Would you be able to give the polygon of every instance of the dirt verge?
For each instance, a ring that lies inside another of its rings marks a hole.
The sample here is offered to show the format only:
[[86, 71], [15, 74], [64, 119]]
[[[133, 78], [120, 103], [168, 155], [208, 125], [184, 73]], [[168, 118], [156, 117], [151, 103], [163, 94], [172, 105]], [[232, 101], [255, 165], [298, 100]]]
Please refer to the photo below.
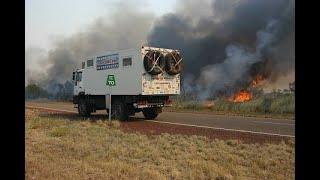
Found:
[[[144, 134], [149, 136], [154, 135], [159, 135], [163, 133], [175, 134], [188, 135], [193, 135], [204, 136], [210, 139], [217, 139], [228, 140], [230, 139], [235, 140], [239, 140], [245, 143], [279, 143], [283, 141], [287, 143], [294, 140], [294, 138], [278, 136], [259, 134], [255, 134], [247, 132], [241, 132], [212, 129], [197, 127], [192, 127], [180, 125], [165, 124], [161, 123], [144, 121], [146, 120], [139, 118], [133, 118], [129, 121], [121, 122], [120, 127], [124, 132], [131, 133], [139, 133]], [[86, 120], [90, 121], [103, 120], [109, 119], [104, 115], [95, 115], [88, 119], [84, 119], [75, 113], [40, 109], [40, 116], [55, 116], [61, 118], [66, 118], [72, 120]]]

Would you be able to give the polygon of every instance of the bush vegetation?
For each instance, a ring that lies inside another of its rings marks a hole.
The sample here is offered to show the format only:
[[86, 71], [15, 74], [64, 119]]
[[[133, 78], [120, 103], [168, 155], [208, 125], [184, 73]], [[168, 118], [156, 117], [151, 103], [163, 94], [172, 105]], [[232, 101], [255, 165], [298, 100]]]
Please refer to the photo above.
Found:
[[48, 92], [44, 90], [44, 89], [40, 87], [35, 84], [29, 84], [29, 85], [25, 87], [25, 98], [28, 99], [45, 98], [49, 96]]
[[66, 82], [65, 84], [54, 83], [50, 84], [49, 89], [46, 90], [39, 85], [32, 83], [33, 84], [28, 84], [25, 88], [25, 99], [29, 100], [30, 99], [40, 99], [44, 98], [48, 99], [64, 101], [68, 101], [72, 100], [73, 94], [73, 85], [71, 82], [67, 81]]
[[208, 106], [201, 101], [197, 100], [190, 100], [175, 98], [172, 109], [177, 110], [192, 110], [190, 111], [206, 110], [220, 112], [228, 112], [242, 114], [262, 114], [295, 115], [295, 97], [294, 93], [284, 93], [274, 92], [269, 94], [264, 94], [253, 98], [252, 100], [240, 103], [231, 102], [226, 98], [218, 98], [213, 101], [211, 106]]

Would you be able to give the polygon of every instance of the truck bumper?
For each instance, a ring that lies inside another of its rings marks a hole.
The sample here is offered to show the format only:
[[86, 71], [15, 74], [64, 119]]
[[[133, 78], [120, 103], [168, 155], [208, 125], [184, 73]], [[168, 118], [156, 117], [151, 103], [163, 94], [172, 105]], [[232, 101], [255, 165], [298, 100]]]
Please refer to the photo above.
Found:
[[153, 103], [143, 104], [139, 104], [135, 103], [133, 104], [134, 108], [138, 108], [139, 109], [143, 108], [158, 107], [170, 107], [173, 105], [171, 104], [165, 104], [161, 103], [163, 104], [157, 103]]

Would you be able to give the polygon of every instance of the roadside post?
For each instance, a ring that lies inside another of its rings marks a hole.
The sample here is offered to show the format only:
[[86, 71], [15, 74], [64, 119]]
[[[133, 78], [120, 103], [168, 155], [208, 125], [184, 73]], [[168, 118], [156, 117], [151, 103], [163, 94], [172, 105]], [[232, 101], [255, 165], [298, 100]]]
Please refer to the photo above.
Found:
[[113, 75], [109, 75], [107, 76], [106, 85], [109, 86], [109, 94], [106, 94], [106, 101], [107, 99], [107, 95], [109, 95], [109, 122], [111, 122], [111, 104], [112, 90], [112, 86], [116, 86], [115, 76]]

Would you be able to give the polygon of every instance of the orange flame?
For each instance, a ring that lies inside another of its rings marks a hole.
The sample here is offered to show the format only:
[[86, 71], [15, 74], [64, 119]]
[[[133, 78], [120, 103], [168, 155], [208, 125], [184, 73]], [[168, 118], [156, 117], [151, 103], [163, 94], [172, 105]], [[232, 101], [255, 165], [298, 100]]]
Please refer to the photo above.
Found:
[[[253, 97], [252, 93], [250, 91], [246, 90], [242, 90], [236, 93], [232, 96], [227, 99], [231, 102], [233, 102], [238, 103], [248, 101], [252, 99]], [[255, 88], [262, 85], [265, 81], [265, 76], [261, 75], [257, 75], [252, 81], [250, 85], [249, 89], [251, 89], [251, 87]]]
[[252, 87], [256, 87], [262, 83], [265, 79], [262, 75], [257, 75], [253, 81], [252, 82]]
[[241, 90], [241, 91], [235, 94], [233, 100], [233, 102], [237, 102], [236, 103], [248, 101], [252, 99], [252, 95], [249, 91], [245, 90]]
[[209, 109], [213, 108], [214, 104], [214, 102], [212, 101], [206, 101], [205, 100], [204, 105], [207, 109]]

